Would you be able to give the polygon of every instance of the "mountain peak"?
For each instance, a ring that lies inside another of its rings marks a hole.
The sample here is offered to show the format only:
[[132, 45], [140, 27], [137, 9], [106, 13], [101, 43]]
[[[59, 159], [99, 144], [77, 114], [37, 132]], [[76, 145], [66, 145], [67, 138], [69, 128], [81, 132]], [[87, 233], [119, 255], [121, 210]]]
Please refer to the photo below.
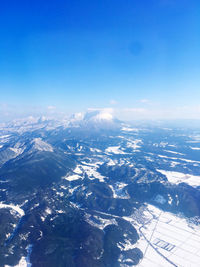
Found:
[[45, 152], [49, 151], [47, 152], [53, 152], [53, 150], [52, 146], [44, 141], [40, 138], [34, 138], [32, 142], [34, 149], [41, 151], [47, 151]]
[[107, 108], [105, 109], [90, 109], [86, 111], [88, 112], [82, 113], [77, 113], [75, 114], [71, 117], [70, 126], [77, 127], [91, 127], [96, 129], [101, 128], [99, 129], [106, 128], [112, 128], [117, 126], [119, 122], [118, 120], [114, 118], [112, 109]]
[[84, 120], [97, 122], [100, 121], [112, 121], [113, 119], [112, 110], [110, 109], [100, 109], [96, 110], [92, 109], [90, 111], [90, 109], [85, 113], [84, 118]]

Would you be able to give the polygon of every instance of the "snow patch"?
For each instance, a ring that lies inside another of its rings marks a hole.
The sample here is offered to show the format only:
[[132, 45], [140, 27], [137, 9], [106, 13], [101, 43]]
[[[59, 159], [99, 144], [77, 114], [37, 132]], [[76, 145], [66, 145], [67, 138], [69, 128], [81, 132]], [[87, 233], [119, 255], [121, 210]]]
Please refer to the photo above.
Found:
[[127, 132], [138, 132], [139, 130], [135, 128], [127, 127], [122, 127], [122, 129], [120, 130]]
[[100, 174], [97, 170], [97, 169], [99, 166], [97, 163], [96, 164], [84, 165], [82, 165], [82, 167], [84, 171], [84, 174], [85, 172], [88, 176], [88, 178], [92, 180], [93, 179], [99, 179], [100, 182], [104, 182], [105, 177]]
[[25, 214], [24, 210], [19, 207], [21, 206], [16, 205], [8, 204], [10, 205], [6, 204], [0, 203], [0, 209], [3, 208], [1, 209], [5, 208], [12, 209], [16, 211], [21, 217], [25, 215]]
[[194, 224], [189, 223], [186, 219], [181, 216], [180, 217], [168, 212], [165, 212], [151, 205], [147, 205], [147, 206], [144, 210], [139, 213], [140, 217], [144, 216], [147, 217], [147, 220], [137, 226], [139, 231], [140, 237], [136, 245], [143, 252], [144, 256], [138, 266], [153, 266], [157, 267], [162, 266], [170, 267], [171, 266], [194, 267], [199, 266], [200, 259], [199, 248], [200, 238], [199, 231], [199, 227]]
[[85, 219], [89, 224], [102, 230], [107, 226], [110, 225], [117, 225], [117, 224], [116, 220], [112, 218], [113, 219], [107, 219], [99, 217], [101, 216], [95, 215], [91, 215], [87, 213], [85, 213]]
[[80, 179], [81, 179], [83, 178], [79, 175], [75, 174], [74, 175], [66, 176], [62, 178], [68, 181], [72, 181]]
[[8, 138], [10, 135], [2, 135], [4, 136], [0, 136], [0, 139]]
[[133, 140], [129, 140], [127, 143], [127, 147], [129, 148], [133, 148], [131, 149], [135, 150], [141, 147], [142, 142], [143, 144], [142, 140], [138, 139], [135, 140], [131, 141]]
[[110, 147], [109, 147], [104, 151], [108, 153], [119, 154], [125, 154], [121, 149], [120, 151], [120, 146], [112, 146]]
[[181, 155], [186, 155], [184, 154], [179, 152], [168, 150], [164, 150], [164, 151], [169, 153]]
[[10, 147], [9, 149], [15, 153], [17, 154], [15, 155], [16, 157], [21, 154], [23, 153], [24, 149], [24, 148]]
[[161, 170], [157, 169], [159, 172], [166, 176], [169, 182], [174, 184], [185, 183], [189, 185], [194, 187], [199, 186], [200, 186], [200, 176], [191, 175], [189, 174], [185, 174], [180, 172], [170, 171]]
[[82, 174], [81, 165], [77, 165], [75, 169], [74, 170], [75, 173], [78, 174]]
[[34, 144], [34, 148], [40, 151], [54, 152], [53, 151], [53, 147], [49, 144], [45, 142], [40, 138], [37, 138], [33, 139], [32, 143]]
[[200, 150], [200, 147], [189, 147], [193, 150]]
[[117, 161], [110, 159], [107, 164], [109, 166], [113, 166], [117, 164]]
[[52, 211], [48, 206], [45, 211], [46, 214], [48, 215], [52, 214]]
[[102, 151], [100, 149], [94, 148], [90, 148], [90, 151], [94, 153], [96, 152], [97, 153], [101, 153]]

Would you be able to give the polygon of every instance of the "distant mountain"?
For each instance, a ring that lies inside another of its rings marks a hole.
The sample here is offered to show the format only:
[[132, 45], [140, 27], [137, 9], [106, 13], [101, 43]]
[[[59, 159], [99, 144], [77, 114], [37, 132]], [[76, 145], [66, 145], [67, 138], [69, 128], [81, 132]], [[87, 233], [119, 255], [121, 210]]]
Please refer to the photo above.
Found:
[[[36, 267], [72, 266], [97, 267], [127, 267], [139, 264], [145, 256], [145, 243], [147, 247], [154, 248], [154, 252], [164, 260], [162, 248], [156, 247], [155, 239], [150, 240], [148, 235], [144, 237], [141, 229], [147, 229], [147, 224], [160, 217], [149, 211], [149, 207], [157, 207], [166, 217], [169, 212], [181, 220], [189, 221], [191, 229], [200, 224], [200, 133], [192, 130], [172, 129], [161, 126], [144, 126], [129, 125], [114, 118], [110, 110], [91, 110], [87, 112], [75, 114], [67, 119], [54, 120], [42, 117], [15, 121], [4, 125], [0, 129], [0, 266], [13, 266], [20, 265]], [[165, 227], [169, 227], [171, 221], [167, 219]], [[175, 266], [179, 266], [175, 260]]]
[[103, 109], [101, 110], [89, 110], [84, 113], [74, 113], [71, 117], [67, 117], [60, 119], [49, 118], [44, 116], [38, 117], [29, 116], [29, 117], [12, 121], [9, 123], [5, 123], [0, 126], [0, 131], [11, 132], [19, 132], [17, 133], [31, 132], [39, 130], [54, 130], [57, 128], [61, 127], [65, 129], [70, 128], [74, 128], [78, 127], [84, 130], [88, 129], [89, 126], [90, 130], [107, 129], [113, 129], [120, 128], [122, 122], [117, 119], [112, 115], [112, 111], [109, 109]]
[[71, 127], [76, 127], [87, 128], [87, 127], [95, 129], [113, 129], [118, 128], [122, 125], [120, 125], [121, 122], [113, 116], [111, 111], [108, 109], [104, 109], [102, 110], [89, 110], [88, 112], [84, 113], [78, 113], [73, 115], [70, 120], [69, 125]]

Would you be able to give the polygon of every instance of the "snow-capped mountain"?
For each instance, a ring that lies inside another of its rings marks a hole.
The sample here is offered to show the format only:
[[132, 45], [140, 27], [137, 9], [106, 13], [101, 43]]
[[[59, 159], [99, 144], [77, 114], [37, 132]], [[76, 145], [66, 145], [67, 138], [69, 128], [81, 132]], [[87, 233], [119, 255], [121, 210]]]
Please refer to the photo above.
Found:
[[[199, 262], [199, 255], [192, 253], [187, 248], [197, 249], [200, 239], [198, 234], [200, 222], [200, 137], [200, 131], [174, 129], [162, 127], [128, 125], [114, 118], [110, 110], [91, 110], [87, 112], [75, 114], [68, 119], [54, 120], [46, 118], [41, 118], [19, 121], [5, 125], [0, 129], [0, 214], [1, 218], [0, 241], [0, 266], [13, 266], [25, 264], [34, 267], [42, 266], [107, 267], [116, 266], [125, 267], [137, 265], [150, 267], [151, 254], [154, 262], [161, 262], [163, 266], [192, 266]], [[189, 257], [179, 265], [179, 255], [183, 255]], [[177, 243], [180, 238], [188, 242]]]
[[93, 110], [89, 110], [85, 113], [78, 113], [73, 115], [70, 120], [69, 125], [69, 126], [74, 127], [79, 127], [88, 129], [88, 126], [90, 130], [94, 129], [98, 130], [99, 129], [113, 129], [121, 127], [121, 122], [114, 117], [112, 113], [112, 110], [108, 109], [96, 110], [91, 109]]
[[53, 147], [49, 144], [46, 142], [45, 142], [40, 138], [34, 138], [31, 142], [32, 145], [33, 143], [33, 149], [40, 151], [53, 152]]
[[81, 112], [73, 114], [71, 117], [57, 118], [51, 118], [43, 116], [37, 117], [30, 116], [26, 118], [12, 121], [6, 124], [6, 123], [2, 124], [0, 128], [1, 131], [14, 132], [22, 133], [27, 132], [41, 130], [47, 130], [49, 131], [60, 127], [64, 128], [79, 127], [88, 129], [89, 126], [90, 130], [94, 129], [98, 130], [99, 129], [106, 129], [117, 128], [121, 127], [121, 122], [112, 115], [112, 110], [108, 109], [102, 109], [100, 110], [89, 110], [86, 112]]

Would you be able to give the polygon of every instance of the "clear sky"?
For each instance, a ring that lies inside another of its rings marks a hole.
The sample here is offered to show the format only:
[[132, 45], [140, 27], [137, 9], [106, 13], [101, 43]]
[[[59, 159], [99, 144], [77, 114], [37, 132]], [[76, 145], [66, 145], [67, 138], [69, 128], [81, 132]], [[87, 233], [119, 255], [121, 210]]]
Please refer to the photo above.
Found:
[[88, 108], [99, 108], [112, 107], [118, 114], [127, 119], [138, 118], [178, 117], [187, 118], [200, 117], [200, 0], [18, 0], [10, 0], [1, 2], [0, 9], [0, 119], [13, 114], [44, 111], [48, 110], [52, 112], [63, 110], [67, 113], [84, 110]]

